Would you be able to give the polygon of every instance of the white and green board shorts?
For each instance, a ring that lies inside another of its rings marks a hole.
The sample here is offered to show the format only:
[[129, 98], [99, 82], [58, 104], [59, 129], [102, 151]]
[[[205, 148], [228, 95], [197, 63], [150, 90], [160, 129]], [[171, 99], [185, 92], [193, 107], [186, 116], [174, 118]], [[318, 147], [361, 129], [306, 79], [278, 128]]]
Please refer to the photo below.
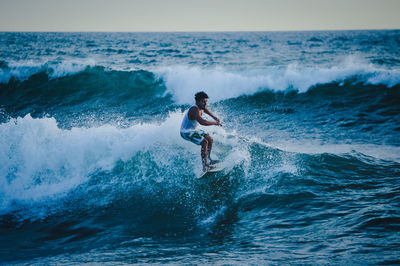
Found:
[[204, 136], [208, 135], [208, 133], [202, 130], [192, 130], [194, 131], [190, 131], [180, 132], [181, 135], [184, 139], [189, 141], [195, 144], [200, 145], [204, 138]]

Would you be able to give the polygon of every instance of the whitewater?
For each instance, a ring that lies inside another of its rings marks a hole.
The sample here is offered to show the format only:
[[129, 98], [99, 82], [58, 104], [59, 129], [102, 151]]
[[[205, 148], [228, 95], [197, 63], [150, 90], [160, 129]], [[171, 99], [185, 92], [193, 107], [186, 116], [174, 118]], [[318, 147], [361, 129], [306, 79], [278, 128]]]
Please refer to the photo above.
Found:
[[[89, 263], [112, 264], [324, 264], [399, 264], [400, 211], [400, 31], [247, 32], [191, 33], [0, 33], [0, 264], [78, 264]], [[201, 171], [200, 147], [182, 139], [178, 133], [185, 111], [194, 103], [194, 93], [203, 89], [209, 96], [209, 109], [222, 120], [223, 127], [203, 127], [214, 139], [213, 156], [223, 161], [224, 170], [205, 180], [196, 180]]]

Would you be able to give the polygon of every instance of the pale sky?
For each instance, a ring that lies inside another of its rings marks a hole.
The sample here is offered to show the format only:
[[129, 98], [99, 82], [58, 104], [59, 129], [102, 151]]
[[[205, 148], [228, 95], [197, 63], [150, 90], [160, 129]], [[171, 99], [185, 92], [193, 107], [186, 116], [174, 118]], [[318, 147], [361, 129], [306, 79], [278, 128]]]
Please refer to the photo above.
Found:
[[318, 30], [375, 29], [400, 29], [400, 0], [0, 0], [0, 31], [128, 31], [132, 32], [141, 31], [273, 31]]

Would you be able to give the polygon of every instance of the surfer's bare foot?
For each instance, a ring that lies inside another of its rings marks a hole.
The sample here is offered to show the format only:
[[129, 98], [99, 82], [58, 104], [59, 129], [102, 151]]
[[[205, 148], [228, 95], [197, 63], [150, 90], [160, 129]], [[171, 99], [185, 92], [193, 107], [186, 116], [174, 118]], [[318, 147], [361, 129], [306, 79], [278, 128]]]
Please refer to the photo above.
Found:
[[220, 162], [219, 160], [214, 160], [210, 159], [210, 165], [212, 165], [216, 164]]

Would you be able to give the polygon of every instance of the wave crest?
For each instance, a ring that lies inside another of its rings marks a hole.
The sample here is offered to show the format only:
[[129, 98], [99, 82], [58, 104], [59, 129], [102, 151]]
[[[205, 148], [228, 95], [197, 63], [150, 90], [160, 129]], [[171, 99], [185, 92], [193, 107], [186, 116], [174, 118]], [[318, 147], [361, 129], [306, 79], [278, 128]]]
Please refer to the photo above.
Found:
[[389, 70], [376, 68], [371, 65], [361, 65], [349, 63], [347, 65], [328, 68], [322, 68], [300, 67], [298, 64], [290, 65], [285, 68], [272, 67], [268, 69], [236, 72], [231, 72], [220, 69], [203, 69], [196, 67], [189, 68], [180, 66], [176, 67], [169, 67], [156, 71], [157, 76], [163, 80], [167, 88], [167, 93], [170, 93], [178, 104], [189, 104], [193, 102], [193, 95], [200, 90], [204, 90], [210, 94], [211, 100], [218, 101], [241, 96], [248, 96], [263, 91], [270, 90], [277, 92], [294, 90], [301, 93], [306, 92], [311, 88], [322, 84], [337, 83], [342, 86], [345, 81], [351, 80], [355, 83], [369, 84], [374, 85], [382, 85], [390, 87], [400, 84], [400, 70]]

